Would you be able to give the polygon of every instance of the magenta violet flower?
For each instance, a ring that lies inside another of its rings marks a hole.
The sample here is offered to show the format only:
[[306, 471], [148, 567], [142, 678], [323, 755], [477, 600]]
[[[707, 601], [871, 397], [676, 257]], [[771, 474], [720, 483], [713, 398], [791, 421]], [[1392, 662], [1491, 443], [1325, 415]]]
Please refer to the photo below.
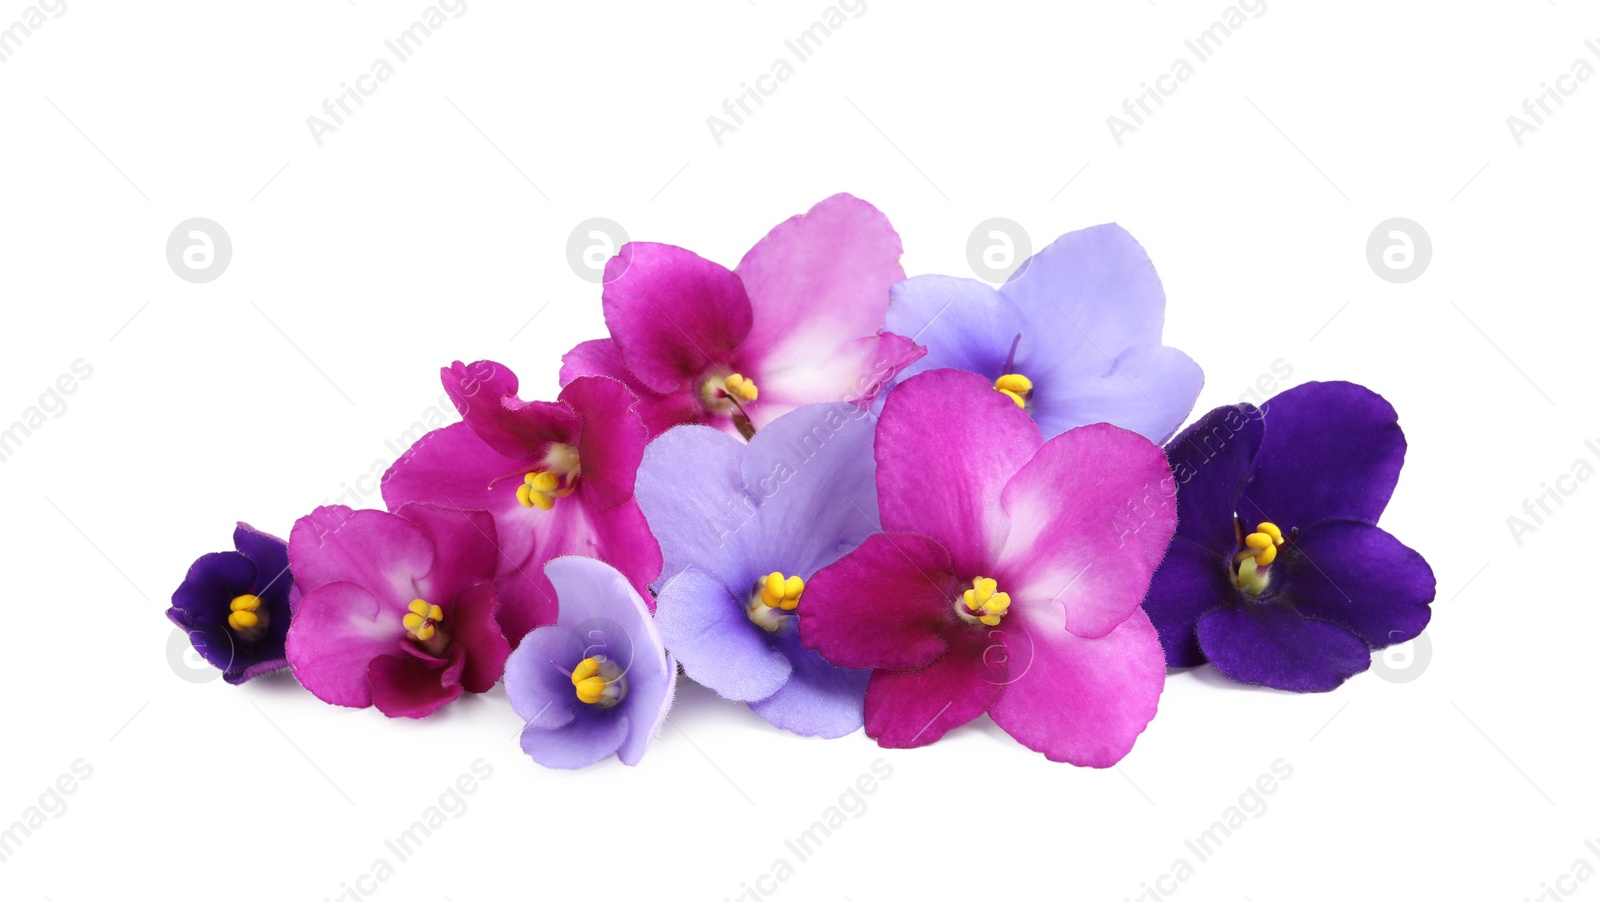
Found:
[[885, 747], [920, 747], [986, 712], [1006, 733], [1052, 760], [1105, 768], [1122, 759], [1155, 713], [1166, 673], [1157, 633], [1139, 606], [1174, 528], [1169, 469], [1158, 447], [1132, 432], [1104, 423], [1080, 427], [1045, 441], [1036, 422], [983, 376], [944, 368], [910, 377], [887, 395], [873, 448], [882, 531], [810, 579], [798, 610], [802, 641], [839, 666], [873, 669], [865, 700], [865, 731]]
[[1025, 262], [999, 290], [981, 281], [938, 275], [916, 276], [894, 287], [886, 327], [927, 346], [927, 356], [908, 367], [902, 377], [945, 366], [981, 374], [1034, 418], [1046, 439], [1090, 422], [1112, 422], [1158, 443], [1173, 435], [1191, 410], [1204, 380], [1200, 367], [1183, 352], [1161, 345], [1165, 298], [1160, 280], [1144, 249], [1126, 230], [1112, 223], [1064, 234]]
[[910, 339], [883, 331], [890, 286], [903, 278], [901, 240], [884, 215], [869, 203], [841, 193], [776, 226], [731, 270], [677, 246], [639, 242], [625, 244], [607, 264], [602, 299], [610, 338], [582, 343], [565, 356], [560, 376], [563, 385], [582, 375], [605, 375], [624, 380], [641, 400], [638, 408], [653, 437], [676, 424], [699, 423], [747, 435], [787, 411], [812, 402], [871, 400], [901, 369], [923, 353]]
[[637, 765], [651, 739], [662, 726], [675, 693], [677, 663], [666, 652], [643, 599], [625, 576], [607, 564], [585, 557], [562, 557], [545, 564], [546, 575], [559, 597], [559, 617], [554, 624], [540, 627], [529, 634], [506, 662], [505, 691], [515, 711], [527, 722], [519, 740], [525, 753], [546, 767], [582, 768], [614, 754], [627, 765]]
[[204, 660], [221, 670], [225, 681], [235, 685], [287, 666], [285, 639], [298, 598], [289, 567], [286, 542], [240, 522], [234, 532], [235, 551], [205, 554], [195, 561], [173, 596], [167, 617], [187, 633], [193, 648]]
[[637, 487], [640, 506], [661, 543], [665, 565], [657, 600], [656, 627], [688, 676], [729, 699], [743, 702], [772, 724], [797, 733], [834, 738], [860, 729], [868, 671], [838, 668], [801, 644], [796, 613], [812, 576], [879, 530], [872, 452], [875, 418], [869, 410], [846, 402], [804, 406], [774, 419], [746, 444], [720, 430], [692, 425], [675, 427], [654, 440], [646, 450]]
[[375, 706], [387, 716], [425, 717], [466, 692], [486, 692], [499, 679], [510, 648], [495, 619], [498, 600], [494, 579], [497, 555], [494, 520], [483, 511], [462, 511], [421, 503], [404, 505], [392, 513], [335, 506], [321, 507], [297, 521], [291, 533], [289, 555], [295, 579], [305, 594], [287, 636], [287, 656], [299, 681], [327, 703], [353, 707]]
[[614, 562], [641, 592], [660, 574], [661, 553], [632, 495], [636, 473], [646, 441], [645, 427], [633, 409], [634, 398], [622, 382], [604, 377], [583, 377], [569, 382], [555, 402], [520, 401], [516, 374], [501, 364], [481, 360], [468, 366], [458, 362], [441, 372], [445, 388], [465, 420], [428, 433], [400, 457], [383, 479], [383, 497], [392, 510], [411, 502], [430, 502], [463, 509], [488, 511], [494, 518], [499, 547], [500, 622], [513, 647], [532, 629], [555, 621], [555, 595], [544, 572], [544, 562], [565, 555], [588, 555]]
[[1178, 527], [1171, 548], [1153, 580], [1144, 606], [1159, 631], [1170, 667], [1190, 667], [1209, 661], [1220, 673], [1238, 681], [1300, 692], [1329, 691], [1370, 666], [1372, 650], [1416, 638], [1429, 622], [1436, 587], [1433, 572], [1422, 556], [1376, 525], [1396, 486], [1407, 447], [1394, 407], [1371, 390], [1348, 382], [1312, 382], [1284, 391], [1259, 408], [1246, 404], [1216, 408], [1179, 435], [1166, 449], [1177, 484]]

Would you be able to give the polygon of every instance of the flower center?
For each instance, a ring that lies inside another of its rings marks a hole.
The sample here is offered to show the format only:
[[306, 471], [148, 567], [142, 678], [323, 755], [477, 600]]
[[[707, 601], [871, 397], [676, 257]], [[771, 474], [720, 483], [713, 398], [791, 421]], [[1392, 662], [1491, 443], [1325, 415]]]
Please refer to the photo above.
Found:
[[781, 572], [773, 571], [759, 581], [747, 604], [747, 615], [751, 621], [769, 632], [776, 632], [786, 622], [786, 616], [796, 610], [805, 587], [805, 581], [799, 576], [785, 576]]
[[614, 706], [625, 698], [627, 691], [626, 679], [622, 671], [602, 654], [581, 660], [571, 673], [571, 680], [578, 699], [586, 704], [593, 705], [603, 709]]
[[258, 640], [264, 636], [269, 626], [269, 615], [262, 607], [260, 599], [256, 595], [246, 594], [235, 597], [230, 603], [230, 613], [227, 619], [228, 626], [244, 641], [251, 642]]
[[1268, 569], [1278, 555], [1278, 550], [1286, 541], [1281, 529], [1273, 522], [1261, 522], [1256, 526], [1256, 531], [1244, 536], [1242, 542], [1244, 548], [1234, 557], [1235, 569], [1234, 582], [1237, 588], [1253, 596], [1260, 595], [1268, 585], [1269, 578]]
[[997, 581], [991, 578], [979, 577], [972, 581], [973, 588], [966, 590], [955, 604], [955, 612], [968, 623], [980, 623], [990, 626], [998, 625], [1009, 609], [1011, 598], [1007, 593], [997, 591]]
[[517, 488], [517, 498], [522, 507], [547, 511], [552, 509], [557, 499], [570, 496], [576, 489], [581, 467], [578, 451], [574, 446], [562, 443], [553, 443], [545, 454], [544, 469], [529, 471], [524, 476], [524, 483]]
[[742, 412], [743, 404], [757, 401], [758, 387], [753, 381], [738, 373], [724, 377], [714, 374], [708, 375], [701, 384], [699, 394], [702, 404], [709, 412], [720, 415], [732, 415]]
[[425, 643], [435, 638], [438, 633], [438, 625], [444, 618], [444, 613], [439, 606], [418, 598], [410, 602], [407, 613], [403, 616], [403, 624], [408, 633], [416, 640]]
[[1031, 396], [1033, 384], [1029, 378], [1019, 373], [1008, 373], [995, 380], [994, 388], [1001, 393], [1011, 398], [1017, 406], [1025, 408]]

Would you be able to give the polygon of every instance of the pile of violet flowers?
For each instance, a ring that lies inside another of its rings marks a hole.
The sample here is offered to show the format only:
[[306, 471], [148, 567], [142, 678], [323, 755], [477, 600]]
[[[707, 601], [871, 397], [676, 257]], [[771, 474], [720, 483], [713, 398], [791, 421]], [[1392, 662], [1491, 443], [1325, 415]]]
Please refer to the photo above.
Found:
[[1155, 714], [1168, 670], [1206, 663], [1236, 681], [1300, 692], [1328, 691], [1369, 667], [1373, 650], [1415, 638], [1428, 623], [1436, 582], [1425, 559], [1376, 525], [1398, 479], [1407, 446], [1393, 407], [1371, 390], [1342, 381], [1300, 384], [1259, 405], [1220, 406], [1180, 432], [1204, 381], [1194, 360], [1161, 342], [1165, 293], [1145, 250], [1118, 225], [1063, 234], [1000, 286], [949, 276], [904, 277], [899, 236], [874, 206], [841, 193], [776, 226], [732, 270], [671, 244], [627, 243], [607, 265], [601, 300], [610, 337], [580, 344], [564, 357], [555, 401], [523, 400], [515, 373], [497, 362], [453, 363], [441, 378], [463, 419], [422, 436], [383, 476], [384, 511], [321, 506], [292, 525], [287, 542], [239, 523], [232, 551], [201, 556], [175, 593], [168, 615], [231, 684], [285, 668], [322, 701], [418, 719], [503, 679], [527, 755], [549, 767], [580, 768], [613, 755], [635, 765], [665, 719], [679, 672], [794, 734], [833, 738], [864, 728], [882, 747], [922, 747], [984, 713], [1020, 743], [1052, 760], [1105, 768], [1124, 757]]

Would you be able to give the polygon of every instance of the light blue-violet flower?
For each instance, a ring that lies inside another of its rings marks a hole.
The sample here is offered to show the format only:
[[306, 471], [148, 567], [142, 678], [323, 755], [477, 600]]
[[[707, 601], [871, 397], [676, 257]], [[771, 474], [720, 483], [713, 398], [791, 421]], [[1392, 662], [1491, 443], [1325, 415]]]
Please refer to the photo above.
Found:
[[666, 652], [643, 599], [625, 576], [609, 565], [591, 558], [567, 556], [547, 562], [544, 573], [555, 590], [559, 609], [556, 622], [530, 631], [506, 662], [504, 680], [509, 701], [526, 723], [519, 744], [538, 763], [548, 767], [575, 769], [594, 764], [614, 754], [626, 765], [636, 765], [664, 721], [676, 688], [677, 664]]
[[998, 290], [981, 281], [938, 275], [915, 276], [893, 286], [886, 328], [928, 347], [927, 355], [901, 372], [901, 381], [921, 371], [950, 367], [981, 374], [1032, 416], [1046, 440], [1078, 426], [1106, 421], [1160, 443], [1175, 433], [1193, 407], [1203, 383], [1202, 369], [1186, 354], [1162, 344], [1165, 297], [1159, 277], [1142, 246], [1117, 224], [1103, 224], [1063, 235], [1029, 259]]
[[872, 445], [876, 418], [866, 408], [846, 402], [803, 406], [777, 418], [756, 433], [748, 444], [708, 426], [686, 425], [669, 430], [646, 447], [635, 496], [661, 546], [665, 567], [657, 599], [656, 622], [665, 642], [691, 678], [730, 700], [744, 702], [768, 722], [797, 734], [834, 738], [860, 729], [869, 671], [838, 668], [800, 644], [796, 610], [804, 604], [804, 582], [879, 530]]

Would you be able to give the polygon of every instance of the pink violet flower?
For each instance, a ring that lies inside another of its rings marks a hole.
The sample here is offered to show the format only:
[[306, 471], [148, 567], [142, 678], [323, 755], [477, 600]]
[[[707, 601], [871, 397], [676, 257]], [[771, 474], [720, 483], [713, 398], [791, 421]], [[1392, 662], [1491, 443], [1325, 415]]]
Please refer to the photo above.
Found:
[[466, 692], [486, 692], [500, 677], [510, 648], [495, 619], [499, 598], [493, 582], [497, 555], [493, 519], [486, 512], [449, 509], [429, 504], [409, 504], [392, 513], [336, 506], [320, 507], [294, 524], [289, 544], [290, 566], [297, 584], [305, 593], [287, 633], [287, 658], [300, 682], [323, 702], [350, 707], [375, 706], [387, 716], [425, 717]]
[[903, 279], [901, 240], [884, 215], [873, 206], [848, 194], [837, 194], [776, 226], [731, 270], [677, 246], [642, 242], [625, 244], [607, 264], [602, 299], [609, 338], [581, 343], [563, 358], [562, 384], [587, 374], [623, 379], [640, 399], [639, 411], [653, 437], [674, 425], [699, 423], [746, 435], [794, 408], [812, 403], [871, 400], [924, 351], [908, 338], [884, 331], [890, 286]]
[[521, 401], [517, 377], [510, 369], [489, 360], [466, 365], [458, 362], [441, 371], [443, 385], [465, 420], [426, 434], [393, 465], [383, 479], [383, 499], [392, 510], [417, 501], [488, 512], [493, 518], [500, 552], [496, 574], [501, 595], [500, 622], [513, 648], [533, 629], [556, 621], [556, 595], [545, 572], [545, 563], [559, 556], [584, 555], [611, 561], [648, 600], [647, 586], [661, 574], [661, 552], [632, 494], [646, 439], [645, 427], [633, 409], [636, 399], [620, 381], [603, 377], [582, 377], [569, 382], [555, 402]]
[[1033, 419], [980, 375], [946, 368], [912, 376], [887, 396], [874, 443], [882, 531], [810, 579], [798, 610], [802, 641], [841, 667], [872, 668], [865, 701], [865, 731], [885, 747], [920, 747], [984, 713], [1021, 743], [1055, 761], [1105, 768], [1122, 759], [1156, 712], [1165, 677], [1165, 661], [1155, 628], [1139, 606], [1176, 525], [1170, 471], [1160, 448], [1136, 434], [1105, 423], [1078, 427], [1045, 442]]

